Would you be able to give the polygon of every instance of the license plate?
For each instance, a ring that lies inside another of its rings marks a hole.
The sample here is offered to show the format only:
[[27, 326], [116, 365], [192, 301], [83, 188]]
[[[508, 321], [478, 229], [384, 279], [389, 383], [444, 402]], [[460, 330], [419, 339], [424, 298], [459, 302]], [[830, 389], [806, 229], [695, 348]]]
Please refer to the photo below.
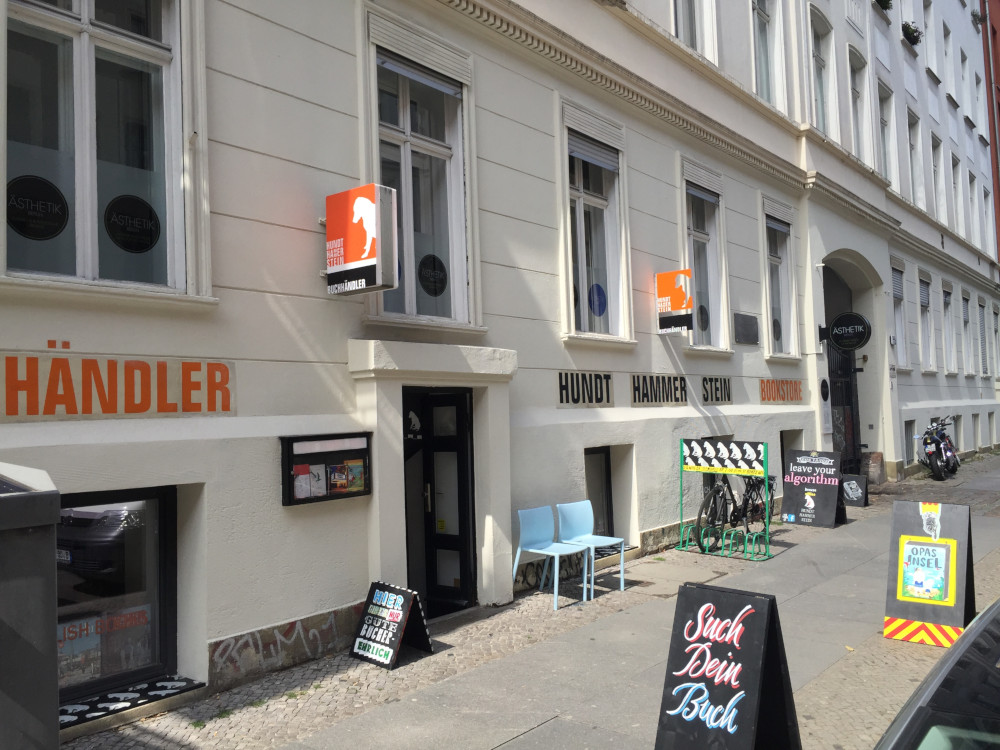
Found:
[[71, 553], [67, 550], [57, 548], [56, 553], [56, 562], [71, 563]]
[[936, 452], [936, 447], [932, 445], [927, 445], [929, 446], [925, 446], [925, 452], [928, 454], [932, 454]]

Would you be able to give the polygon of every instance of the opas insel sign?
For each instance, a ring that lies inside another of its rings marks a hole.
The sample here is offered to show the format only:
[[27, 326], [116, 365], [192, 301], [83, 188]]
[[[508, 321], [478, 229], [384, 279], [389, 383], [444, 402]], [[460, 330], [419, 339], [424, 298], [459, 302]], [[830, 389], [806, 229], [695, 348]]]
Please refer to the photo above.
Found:
[[235, 364], [231, 361], [166, 358], [119, 358], [73, 355], [0, 353], [3, 360], [0, 415], [0, 422], [18, 422], [120, 418], [235, 415]]
[[688, 288], [691, 282], [691, 269], [682, 269], [675, 271], [655, 274], [656, 308], [659, 334], [683, 331], [692, 328], [692, 319], [693, 299], [688, 293]]
[[834, 346], [843, 351], [850, 351], [858, 349], [868, 343], [871, 335], [871, 324], [862, 314], [849, 311], [837, 315], [830, 324], [827, 333], [829, 340]]
[[373, 183], [326, 197], [326, 269], [329, 294], [351, 295], [395, 288], [397, 284], [396, 195], [393, 189]]
[[753, 749], [758, 748], [799, 750], [801, 743], [775, 596], [705, 585], [687, 583], [678, 588], [655, 743], [656, 750]]
[[752, 443], [734, 440], [726, 441], [715, 439], [683, 439], [681, 443], [683, 459], [683, 470], [707, 473], [716, 473], [735, 474], [745, 476], [764, 476], [766, 444], [757, 442]]

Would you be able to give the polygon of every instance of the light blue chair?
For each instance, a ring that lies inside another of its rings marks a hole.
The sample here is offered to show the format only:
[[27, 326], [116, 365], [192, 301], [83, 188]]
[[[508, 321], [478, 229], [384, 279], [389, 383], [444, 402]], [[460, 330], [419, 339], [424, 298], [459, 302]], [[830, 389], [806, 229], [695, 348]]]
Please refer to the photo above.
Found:
[[[590, 552], [591, 562], [590, 566], [591, 572], [590, 595], [591, 601], [594, 596], [596, 557], [596, 548], [617, 545], [620, 549], [620, 590], [624, 590], [624, 574], [625, 546], [623, 538], [594, 535], [594, 515], [591, 501], [588, 499], [580, 501], [556, 505], [559, 519], [558, 541], [565, 543], [586, 545]], [[586, 585], [584, 596], [586, 600]]]
[[589, 556], [586, 545], [556, 542], [554, 536], [555, 527], [553, 513], [550, 506], [518, 510], [520, 529], [520, 538], [513, 566], [513, 575], [515, 579], [521, 551], [543, 555], [546, 557], [539, 585], [540, 592], [547, 578], [550, 561], [554, 558], [553, 609], [558, 610], [559, 560], [561, 556], [583, 552], [584, 561], [583, 572], [583, 600], [586, 601], [586, 591]]

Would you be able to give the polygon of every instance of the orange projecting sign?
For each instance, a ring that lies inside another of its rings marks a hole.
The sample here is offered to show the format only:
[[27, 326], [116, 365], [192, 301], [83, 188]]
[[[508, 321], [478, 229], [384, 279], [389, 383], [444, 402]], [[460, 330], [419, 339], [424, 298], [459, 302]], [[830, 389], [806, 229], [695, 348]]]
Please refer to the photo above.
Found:
[[329, 294], [350, 295], [395, 288], [397, 284], [396, 190], [373, 183], [326, 197], [326, 271]]
[[692, 276], [690, 269], [682, 269], [675, 271], [655, 274], [655, 283], [658, 329], [659, 334], [683, 331], [692, 327], [692, 320], [693, 298], [688, 294]]

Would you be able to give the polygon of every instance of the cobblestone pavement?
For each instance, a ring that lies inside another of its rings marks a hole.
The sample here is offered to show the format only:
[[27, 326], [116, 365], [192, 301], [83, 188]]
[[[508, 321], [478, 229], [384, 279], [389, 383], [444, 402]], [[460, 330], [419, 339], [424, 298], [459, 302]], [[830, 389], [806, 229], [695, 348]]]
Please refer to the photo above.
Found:
[[[630, 585], [625, 591], [605, 590], [585, 606], [561, 606], [580, 600], [580, 587], [569, 582], [561, 583], [560, 609], [553, 613], [550, 594], [524, 594], [507, 606], [474, 610], [430, 624], [436, 654], [404, 657], [392, 672], [339, 654], [301, 665], [181, 708], [102, 733], [76, 739], [62, 746], [68, 750], [111, 750], [119, 748], [271, 748], [305, 738], [332, 724], [483, 664], [648, 600], [641, 583], [643, 559], [628, 562], [625, 573]], [[919, 682], [942, 654], [940, 649], [892, 641], [875, 634], [794, 694], [804, 750], [869, 750]], [[941, 484], [920, 476], [873, 490], [871, 507], [848, 511], [855, 518], [890, 512], [893, 499], [935, 499], [969, 504], [975, 512], [1000, 516], [1000, 493], [976, 486], [975, 479], [989, 472], [1000, 472], [1000, 456], [988, 455], [963, 465], [958, 475]], [[719, 579], [760, 563], [669, 550], [652, 557], [657, 560], [683, 554], [684, 566], [704, 566], [707, 579]], [[1000, 595], [1000, 550], [976, 564], [976, 600], [980, 610]], [[824, 530], [783, 526], [774, 535], [774, 552]]]

